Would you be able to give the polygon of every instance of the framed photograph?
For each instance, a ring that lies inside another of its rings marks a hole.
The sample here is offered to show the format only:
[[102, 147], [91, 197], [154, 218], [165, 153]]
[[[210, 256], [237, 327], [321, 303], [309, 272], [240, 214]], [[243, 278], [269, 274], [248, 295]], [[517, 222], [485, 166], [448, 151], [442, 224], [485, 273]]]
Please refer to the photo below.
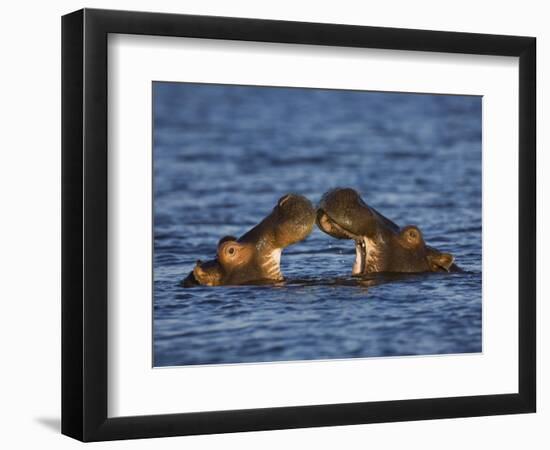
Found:
[[62, 289], [62, 433], [83, 441], [124, 439], [536, 412], [535, 318], [536, 175], [536, 39], [523, 37], [231, 18], [84, 9], [62, 17]]

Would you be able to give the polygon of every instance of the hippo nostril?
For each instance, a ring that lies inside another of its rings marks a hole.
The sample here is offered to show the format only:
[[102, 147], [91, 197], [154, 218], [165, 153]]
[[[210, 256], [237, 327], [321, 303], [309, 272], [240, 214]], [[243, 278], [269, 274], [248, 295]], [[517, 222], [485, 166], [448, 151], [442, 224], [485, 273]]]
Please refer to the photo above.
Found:
[[279, 207], [282, 207], [285, 202], [291, 197], [291, 194], [287, 194], [279, 199], [278, 204]]

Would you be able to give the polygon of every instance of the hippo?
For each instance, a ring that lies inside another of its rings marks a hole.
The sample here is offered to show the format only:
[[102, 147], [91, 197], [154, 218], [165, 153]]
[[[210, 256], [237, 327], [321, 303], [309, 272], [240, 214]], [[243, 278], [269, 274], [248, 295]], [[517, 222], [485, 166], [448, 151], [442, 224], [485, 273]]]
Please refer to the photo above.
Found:
[[457, 272], [462, 271], [454, 262], [454, 258], [451, 254], [442, 252], [426, 244], [421, 231], [417, 226], [411, 225], [400, 227], [364, 202], [356, 191], [350, 188], [336, 188], [324, 194], [318, 206], [316, 221], [319, 228], [324, 232], [337, 239], [349, 239], [355, 241], [356, 257], [352, 270], [352, 275], [359, 276], [376, 273]]
[[233, 236], [225, 236], [218, 242], [216, 259], [205, 262], [197, 261], [193, 270], [182, 282], [183, 287], [190, 287], [199, 285], [208, 286], [236, 285], [266, 283], [276, 283], [284, 280], [280, 266], [280, 261], [282, 250], [289, 246], [305, 239], [311, 232], [315, 223], [316, 211], [312, 203], [303, 196], [291, 193], [280, 198], [270, 214], [259, 223], [238, 239]]

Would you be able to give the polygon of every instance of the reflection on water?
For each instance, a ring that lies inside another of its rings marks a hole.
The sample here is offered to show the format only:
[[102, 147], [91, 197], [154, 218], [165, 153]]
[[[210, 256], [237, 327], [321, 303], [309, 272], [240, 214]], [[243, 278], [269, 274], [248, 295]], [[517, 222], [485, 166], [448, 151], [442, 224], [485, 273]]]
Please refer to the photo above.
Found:
[[[265, 88], [166, 83], [154, 83], [154, 365], [159, 366], [476, 352], [481, 351], [481, 101], [480, 97], [355, 92], [305, 89]], [[281, 265], [287, 281], [279, 285], [181, 288], [179, 284], [198, 260], [213, 258], [218, 239], [226, 234], [240, 236], [269, 213], [279, 198], [287, 192], [298, 192], [316, 203], [327, 189], [347, 185], [359, 191], [366, 202], [400, 225], [415, 224], [421, 228], [428, 244], [453, 254], [464, 273], [422, 274], [361, 280], [350, 276], [355, 253], [353, 242], [335, 240], [316, 228], [305, 241], [284, 250]]]

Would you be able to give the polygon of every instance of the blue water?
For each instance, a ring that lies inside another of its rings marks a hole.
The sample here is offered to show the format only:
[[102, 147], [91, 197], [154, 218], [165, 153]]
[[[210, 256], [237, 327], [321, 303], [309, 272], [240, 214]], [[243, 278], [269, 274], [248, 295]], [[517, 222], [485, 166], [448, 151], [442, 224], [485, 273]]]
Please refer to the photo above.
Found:
[[[481, 352], [481, 97], [407, 94], [167, 83], [153, 85], [154, 151], [154, 366], [161, 366]], [[324, 192], [336, 186], [354, 187], [370, 205], [400, 225], [415, 224], [421, 228], [428, 244], [453, 254], [465, 273], [416, 275], [367, 288], [350, 275], [355, 253], [352, 241], [334, 239], [315, 228], [309, 238], [283, 252], [281, 267], [289, 283], [283, 286], [249, 286], [184, 289], [178, 285], [198, 260], [214, 258], [218, 239], [225, 235], [241, 235], [267, 215], [281, 196], [290, 191], [303, 194], [316, 203]]]

